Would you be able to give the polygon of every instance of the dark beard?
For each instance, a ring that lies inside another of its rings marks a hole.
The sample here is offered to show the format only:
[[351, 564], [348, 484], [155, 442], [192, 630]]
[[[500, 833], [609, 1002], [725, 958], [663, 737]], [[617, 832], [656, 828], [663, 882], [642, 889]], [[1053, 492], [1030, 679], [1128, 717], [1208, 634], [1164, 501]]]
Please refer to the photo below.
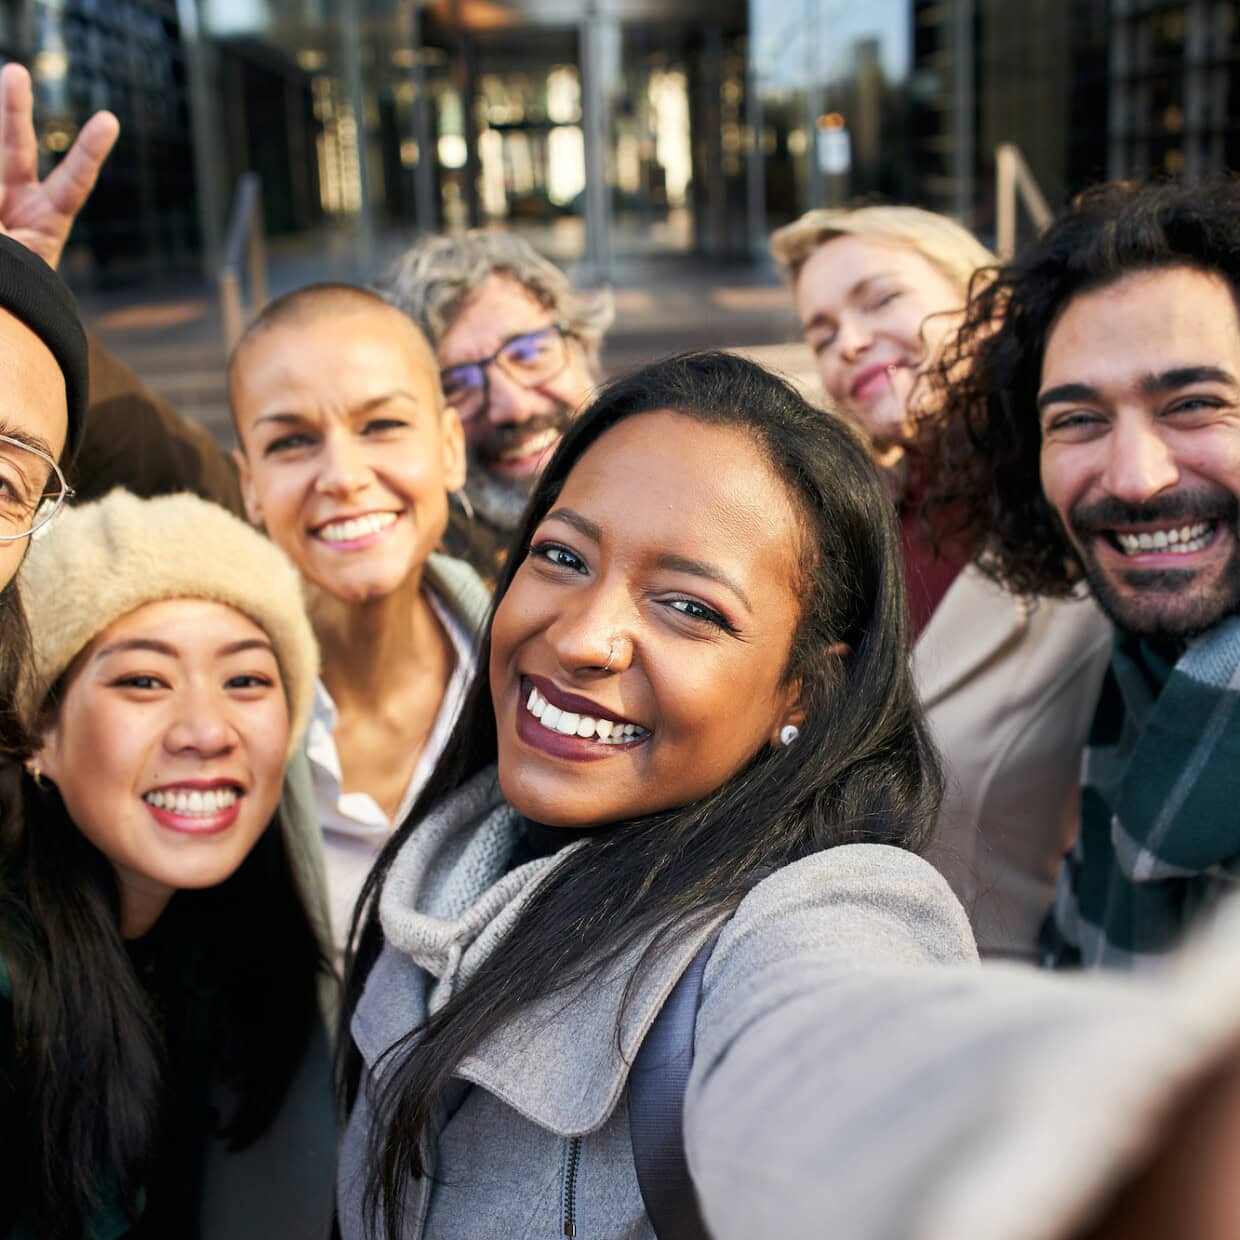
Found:
[[[1240, 611], [1240, 504], [1234, 494], [1218, 486], [1203, 490], [1175, 493], [1142, 505], [1129, 505], [1110, 498], [1074, 507], [1069, 515], [1070, 531], [1091, 591], [1105, 613], [1121, 629], [1160, 644], [1180, 644], [1216, 626], [1223, 619]], [[1096, 537], [1109, 537], [1109, 530], [1131, 524], [1189, 524], [1208, 521], [1218, 527], [1215, 538], [1230, 530], [1233, 544], [1231, 553], [1215, 583], [1207, 587], [1201, 583], [1201, 570], [1190, 568], [1135, 569], [1109, 573], [1100, 566], [1093, 551]], [[1117, 587], [1116, 577], [1126, 590]]]
[[508, 478], [494, 473], [490, 463], [521, 440], [548, 429], [563, 434], [574, 415], [573, 407], [560, 402], [553, 411], [519, 423], [489, 427], [486, 433], [470, 445], [468, 474], [464, 489], [467, 497], [480, 517], [489, 524], [504, 530], [510, 530], [516, 527], [538, 477], [533, 475], [523, 479]]

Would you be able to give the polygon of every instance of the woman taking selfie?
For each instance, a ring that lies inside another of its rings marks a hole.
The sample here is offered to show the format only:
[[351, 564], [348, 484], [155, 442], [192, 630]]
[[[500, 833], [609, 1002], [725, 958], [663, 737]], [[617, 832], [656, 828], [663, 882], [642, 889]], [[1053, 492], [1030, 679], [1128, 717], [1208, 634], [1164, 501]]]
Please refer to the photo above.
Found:
[[[353, 1104], [340, 1180], [344, 1237], [489, 1235], [536, 1234], [629, 1235], [642, 1216], [621, 1095], [631, 1052], [670, 986], [714, 928], [731, 916], [714, 955], [733, 1003], [773, 961], [834, 939], [861, 958], [873, 943], [895, 960], [970, 959], [973, 951], [964, 917], [939, 876], [909, 852], [931, 824], [939, 787], [904, 654], [905, 621], [894, 517], [861, 441], [758, 367], [727, 355], [706, 355], [657, 365], [609, 388], [571, 430], [540, 481], [502, 581], [478, 680], [436, 776], [368, 882], [371, 907], [351, 988]], [[453, 1116], [434, 1138], [441, 1105]]]
[[307, 1236], [325, 1233], [334, 1147], [328, 1062], [318, 999], [326, 922], [316, 821], [282, 795], [286, 763], [297, 747], [310, 708], [317, 658], [294, 570], [268, 541], [217, 506], [183, 495], [145, 502], [118, 490], [99, 502], [62, 512], [31, 548], [19, 582], [33, 642], [33, 661], [20, 689], [21, 718], [34, 740], [27, 769], [8, 767], [0, 839], [0, 1236], [259, 1236], [274, 1217], [291, 1221]]
[[337, 1209], [343, 1240], [655, 1236], [642, 1166], [651, 1145], [633, 1115], [634, 1055], [688, 965], [720, 926], [687, 1035], [696, 1052], [683, 1103], [684, 1199], [697, 1198], [710, 1236], [836, 1235], [854, 1240], [1084, 1237], [1083, 1221], [1148, 1147], [1147, 1131], [1240, 1016], [1207, 975], [1194, 998], [1092, 981], [1088, 988], [1023, 969], [979, 970], [964, 914], [940, 877], [909, 851], [932, 822], [938, 783], [908, 673], [895, 517], [866, 449], [850, 431], [748, 361], [709, 354], [662, 362], [608, 388], [571, 428], [540, 481], [501, 582], [476, 684], [439, 768], [367, 883], [368, 909], [346, 998], [345, 1110]]
[[1022, 599], [1001, 589], [969, 561], [978, 548], [936, 548], [927, 529], [916, 468], [933, 427], [918, 427], [917, 407], [926, 386], [921, 377], [952, 332], [974, 276], [995, 260], [974, 237], [949, 218], [909, 206], [814, 210], [773, 234], [770, 247], [793, 289], [806, 343], [811, 347], [825, 392], [868, 438], [897, 507], [905, 576], [913, 619], [913, 671], [945, 772], [945, 798], [928, 855], [949, 879], [968, 911], [981, 953], [1033, 960], [1037, 933], [1053, 898], [1054, 878], [1077, 825], [1079, 756], [1110, 645], [1110, 627], [1091, 600]]

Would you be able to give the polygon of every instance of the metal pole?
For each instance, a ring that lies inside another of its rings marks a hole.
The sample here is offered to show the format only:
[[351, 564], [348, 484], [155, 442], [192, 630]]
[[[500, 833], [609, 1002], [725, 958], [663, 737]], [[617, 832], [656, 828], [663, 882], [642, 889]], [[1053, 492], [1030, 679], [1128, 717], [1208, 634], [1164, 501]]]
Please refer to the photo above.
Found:
[[375, 249], [375, 234], [369, 177], [364, 89], [361, 66], [361, 48], [357, 0], [342, 0], [341, 20], [345, 83], [355, 121], [355, 138], [357, 167], [359, 182], [359, 203], [357, 241], [359, 265], [367, 277], [372, 273]]
[[1127, 137], [1131, 99], [1130, 73], [1132, 65], [1131, 27], [1124, 14], [1112, 12], [1109, 18], [1108, 63], [1108, 90], [1107, 179], [1118, 180], [1125, 176]]
[[723, 38], [722, 26], [718, 22], [707, 24], [704, 34], [702, 73], [704, 89], [698, 95], [705, 103], [699, 114], [706, 122], [706, 194], [708, 227], [707, 253], [721, 256], [727, 249], [726, 185], [724, 180], [722, 130]]
[[197, 0], [177, 0], [177, 15], [185, 54], [199, 223], [204, 274], [208, 280], [214, 280], [222, 252], [223, 208], [221, 194], [222, 165], [216, 140], [219, 121], [212, 103], [211, 80], [212, 52], [200, 20]]
[[975, 99], [974, 0], [955, 0], [954, 19], [955, 68], [954, 93], [955, 133], [953, 166], [954, 196], [953, 213], [965, 227], [972, 227], [974, 212], [974, 183], [975, 143], [974, 120]]
[[996, 148], [996, 250], [999, 257], [1005, 261], [1014, 254], [1016, 231], [1016, 187], [1011, 145], [1004, 143]]
[[417, 148], [417, 158], [414, 175], [415, 215], [417, 230], [421, 233], [435, 232], [437, 220], [433, 163], [435, 155], [434, 140], [431, 125], [431, 114], [422, 44], [420, 0], [409, 0], [410, 24], [409, 43], [412, 53], [411, 78], [414, 94], [412, 109], [412, 136]]
[[1053, 218], [1053, 214], [1022, 153], [1013, 143], [1002, 143], [995, 150], [996, 174], [996, 249], [1000, 258], [1006, 260], [1015, 252], [1016, 246], [1018, 199], [1024, 205], [1039, 233], [1049, 226]]
[[218, 281], [226, 353], [230, 355], [240, 339], [245, 327], [245, 316], [241, 293], [240, 282], [236, 272], [230, 268], [220, 273]]
[[1208, 141], [1206, 131], [1208, 123], [1206, 62], [1208, 58], [1209, 16], [1202, 0], [1191, 0], [1185, 11], [1186, 28], [1182, 122], [1182, 154], [1185, 161], [1183, 169], [1186, 180], [1196, 180], [1209, 171], [1218, 171], [1208, 167]]
[[[761, 72], [757, 60], [758, 53], [755, 39], [750, 35], [746, 81], [746, 122], [750, 137], [747, 159], [747, 209], [750, 258], [759, 259], [766, 253], [766, 204], [765, 161], [763, 151], [763, 103], [761, 95]], [[751, 32], [757, 29], [753, 12], [760, 0], [750, 0], [749, 28]]]
[[825, 0], [805, 0], [806, 47], [805, 52], [806, 85], [805, 98], [805, 125], [808, 141], [808, 155], [807, 208], [818, 208], [825, 205], [825, 178], [818, 159], [818, 119], [823, 110], [823, 94], [821, 78], [819, 16], [819, 5]]
[[256, 315], [265, 306], [268, 299], [267, 270], [265, 247], [265, 233], [261, 189], [257, 189], [253, 198], [250, 211], [248, 241], [248, 262], [250, 278], [250, 316]]
[[594, 4], [590, 4], [579, 26], [579, 55], [581, 64], [583, 124], [585, 140], [587, 264], [591, 282], [604, 282], [611, 273], [609, 226], [609, 211], [606, 157], [606, 96], [603, 79], [602, 24], [605, 20], [598, 15]]

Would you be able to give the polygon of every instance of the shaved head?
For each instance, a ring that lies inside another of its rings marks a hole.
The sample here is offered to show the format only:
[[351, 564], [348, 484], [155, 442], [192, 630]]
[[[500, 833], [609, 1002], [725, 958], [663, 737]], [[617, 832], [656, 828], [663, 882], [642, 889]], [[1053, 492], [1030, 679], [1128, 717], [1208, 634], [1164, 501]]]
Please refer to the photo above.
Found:
[[435, 386], [438, 391], [438, 365], [434, 353], [421, 330], [409, 316], [382, 296], [366, 288], [340, 283], [318, 283], [290, 292], [268, 303], [247, 328], [230, 356], [227, 371], [230, 409], [239, 441], [241, 436], [237, 415], [239, 384], [243, 382], [247, 363], [265, 339], [285, 330], [318, 326], [328, 320], [340, 323], [342, 334], [351, 327], [360, 328], [365, 320], [378, 315], [407, 339], [419, 365], [435, 376]]

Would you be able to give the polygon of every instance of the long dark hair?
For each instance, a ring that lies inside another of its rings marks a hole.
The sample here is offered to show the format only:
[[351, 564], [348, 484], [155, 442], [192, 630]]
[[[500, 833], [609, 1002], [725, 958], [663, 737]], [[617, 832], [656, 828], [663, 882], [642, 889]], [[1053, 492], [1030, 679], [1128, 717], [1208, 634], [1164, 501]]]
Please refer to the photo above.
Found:
[[[727, 914], [759, 880], [800, 857], [841, 843], [867, 841], [915, 848], [929, 831], [940, 795], [939, 769], [924, 727], [906, 655], [907, 623], [900, 554], [893, 510], [864, 445], [843, 422], [808, 405], [790, 386], [753, 363], [719, 352], [670, 358], [608, 386], [571, 427], [532, 495], [496, 593], [501, 601], [525, 557], [531, 537], [583, 453], [612, 427], [632, 416], [664, 409], [749, 434], [786, 486], [802, 516], [802, 609], [785, 676], [799, 679], [806, 717], [794, 747], [764, 748], [725, 784], [699, 801], [602, 832], [558, 865], [494, 953], [441, 1010], [392, 1048], [390, 1069], [375, 1092], [364, 1210], [370, 1228], [382, 1206], [389, 1240], [397, 1240], [408, 1179], [429, 1173], [428, 1137], [435, 1108], [458, 1062], [525, 1005], [587, 975], [653, 931], [653, 954], [667, 937]], [[496, 760], [496, 726], [488, 674], [489, 628], [479, 656], [479, 673], [438, 770], [370, 874], [354, 917], [356, 957], [347, 986], [342, 1033], [344, 1107], [350, 1107], [360, 1080], [360, 1063], [347, 1038], [348, 1021], [381, 944], [377, 902], [395, 855], [434, 804]], [[852, 650], [843, 657], [829, 648], [841, 641]]]
[[[119, 893], [111, 863], [77, 830], [54, 786], [39, 787], [12, 761], [0, 768], [0, 959], [11, 980], [13, 1047], [10, 1112], [0, 1119], [0, 1134], [10, 1133], [13, 1148], [1, 1150], [7, 1181], [19, 1187], [0, 1203], [0, 1234], [19, 1221], [39, 1236], [89, 1235], [92, 1218], [117, 1207], [129, 1218], [181, 1217], [196, 1206], [206, 1137], [214, 1130], [236, 1150], [253, 1142], [272, 1122], [303, 1059], [317, 1013], [316, 978], [324, 959], [294, 879], [277, 814], [236, 873], [213, 889], [177, 892], [144, 944], [142, 977], [121, 934]], [[218, 1125], [210, 1118], [222, 1086], [235, 1103]], [[0, 1043], [0, 1095], [4, 1094], [5, 1047]], [[171, 1171], [179, 1182], [159, 1182], [158, 1170]], [[199, 1079], [204, 1064], [215, 1070], [211, 1079]]]
[[929, 399], [920, 442], [929, 455], [919, 466], [925, 483], [927, 514], [942, 538], [980, 549], [979, 566], [1012, 591], [1028, 595], [1065, 596], [1083, 577], [1080, 561], [1042, 490], [1040, 473], [1041, 427], [1037, 403], [1044, 354], [1051, 330], [1072, 298], [1135, 273], [1182, 265], [1217, 274], [1229, 284], [1240, 307], [1240, 179], [1226, 176], [1183, 186], [1168, 182], [1103, 184], [1082, 193], [1045, 233], [1005, 265], [975, 275], [963, 321], [928, 378]]
[[28, 755], [31, 740], [16, 707], [21, 676], [32, 656], [32, 646], [28, 623], [21, 600], [17, 579], [12, 579], [0, 592], [0, 754], [20, 761]]

